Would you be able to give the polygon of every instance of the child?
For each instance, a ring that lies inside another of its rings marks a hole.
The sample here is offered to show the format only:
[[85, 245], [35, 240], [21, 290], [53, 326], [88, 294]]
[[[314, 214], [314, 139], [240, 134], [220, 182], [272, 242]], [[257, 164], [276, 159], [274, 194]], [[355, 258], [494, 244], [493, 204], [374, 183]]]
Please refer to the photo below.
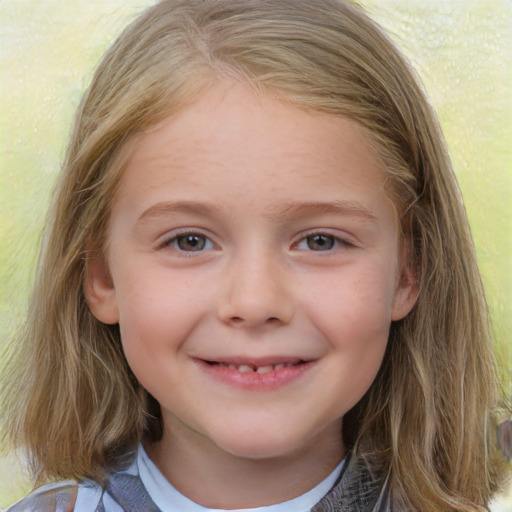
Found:
[[13, 506], [10, 511], [196, 511], [212, 510], [303, 511], [471, 511], [484, 510], [500, 479], [492, 441], [497, 389], [485, 302], [464, 210], [437, 122], [412, 72], [388, 38], [357, 7], [339, 0], [169, 0], [156, 5], [126, 29], [101, 62], [80, 109], [49, 219], [30, 314], [5, 386], [6, 435], [15, 446], [27, 449], [37, 483], [50, 482]]

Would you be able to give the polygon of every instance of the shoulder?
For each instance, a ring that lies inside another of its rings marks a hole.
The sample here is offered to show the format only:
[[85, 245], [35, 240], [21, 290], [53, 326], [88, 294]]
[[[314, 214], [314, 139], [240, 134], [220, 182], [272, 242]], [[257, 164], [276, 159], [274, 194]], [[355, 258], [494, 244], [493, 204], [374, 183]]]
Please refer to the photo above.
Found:
[[6, 510], [6, 512], [69, 512], [73, 511], [78, 491], [78, 486], [76, 482], [72, 481], [64, 481], [62, 482], [45, 485], [35, 490]]
[[312, 508], [312, 512], [355, 511], [390, 512], [394, 509], [391, 501], [390, 476], [390, 470], [380, 465], [372, 464], [367, 460], [353, 452], [348, 452], [344, 466], [338, 481], [325, 497]]
[[100, 485], [90, 480], [85, 480], [79, 484], [74, 481], [70, 480], [41, 486], [10, 507], [4, 512], [96, 512], [97, 507], [102, 500], [104, 494]]
[[[102, 485], [96, 481], [87, 478], [78, 482], [74, 480], [62, 481], [41, 486], [3, 512], [103, 512], [126, 510], [134, 510], [131, 506], [132, 495], [134, 489], [144, 495], [143, 486], [138, 475], [138, 469], [136, 457], [136, 452], [131, 451], [127, 453], [125, 458], [110, 473], [106, 483]], [[128, 508], [123, 505], [127, 498]], [[141, 511], [147, 508], [140, 508]]]

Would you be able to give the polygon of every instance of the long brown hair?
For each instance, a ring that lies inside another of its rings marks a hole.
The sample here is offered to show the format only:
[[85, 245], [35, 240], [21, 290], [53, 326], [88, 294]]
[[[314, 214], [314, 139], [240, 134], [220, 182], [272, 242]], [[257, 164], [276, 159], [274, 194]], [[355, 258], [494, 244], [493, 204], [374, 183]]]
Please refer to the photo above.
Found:
[[2, 401], [6, 436], [15, 446], [26, 448], [37, 480], [92, 477], [101, 480], [116, 461], [145, 436], [154, 439], [160, 435], [159, 407], [132, 375], [122, 352], [118, 327], [99, 323], [90, 312], [82, 289], [89, 251], [103, 245], [116, 186], [129, 154], [129, 141], [185, 107], [214, 81], [227, 77], [238, 79], [264, 93], [276, 94], [300, 108], [345, 116], [358, 121], [369, 136], [388, 170], [388, 190], [400, 215], [403, 239], [413, 250], [420, 291], [417, 304], [406, 318], [392, 325], [384, 364], [370, 390], [344, 421], [344, 439], [373, 463], [391, 467], [394, 499], [404, 509], [427, 511], [452, 510], [469, 511], [484, 510], [498, 480], [499, 466], [492, 462], [493, 411], [497, 402], [497, 384], [487, 308], [464, 207], [436, 117], [407, 62], [383, 32], [356, 5], [339, 0], [167, 0], [151, 8], [124, 31], [102, 60], [80, 107], [46, 227], [29, 317], [13, 348], [6, 374]]

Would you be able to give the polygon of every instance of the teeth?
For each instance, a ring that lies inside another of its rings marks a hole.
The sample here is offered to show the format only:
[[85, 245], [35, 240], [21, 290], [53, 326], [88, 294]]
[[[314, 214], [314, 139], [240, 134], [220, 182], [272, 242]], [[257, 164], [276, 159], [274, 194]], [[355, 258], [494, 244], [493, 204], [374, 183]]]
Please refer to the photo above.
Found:
[[[272, 365], [268, 365], [266, 366], [262, 366], [257, 368], [257, 370], [256, 370], [258, 374], [265, 374], [270, 372], [274, 370], [274, 366]], [[276, 364], [276, 368], [277, 370], [277, 366]]]
[[236, 370], [242, 373], [246, 373], [255, 372], [259, 374], [265, 374], [270, 372], [275, 371], [294, 366], [294, 364], [290, 363], [279, 363], [275, 365], [268, 365], [257, 367], [245, 364], [238, 365], [230, 364], [219, 363], [219, 364], [228, 368], [231, 370]]

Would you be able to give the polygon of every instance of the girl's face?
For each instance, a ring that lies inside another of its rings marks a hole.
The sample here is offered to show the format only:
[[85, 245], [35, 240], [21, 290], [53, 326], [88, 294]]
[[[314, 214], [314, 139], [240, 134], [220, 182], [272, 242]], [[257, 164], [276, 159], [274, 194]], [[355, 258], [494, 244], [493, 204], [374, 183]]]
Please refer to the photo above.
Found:
[[209, 90], [192, 106], [134, 141], [133, 151], [119, 187], [111, 217], [106, 261], [91, 261], [86, 289], [90, 306], [99, 320], [110, 324], [119, 323], [126, 358], [136, 377], [161, 405], [165, 431], [163, 441], [199, 447], [203, 457], [215, 452], [243, 458], [303, 457], [310, 447], [335, 449], [337, 460], [344, 454], [340, 435], [343, 415], [358, 402], [374, 380], [383, 359], [391, 321], [405, 317], [415, 302], [414, 276], [402, 270], [396, 212], [384, 189], [386, 175], [366, 137], [355, 122], [326, 114], [306, 112], [271, 97], [259, 96], [241, 84], [224, 83]]

